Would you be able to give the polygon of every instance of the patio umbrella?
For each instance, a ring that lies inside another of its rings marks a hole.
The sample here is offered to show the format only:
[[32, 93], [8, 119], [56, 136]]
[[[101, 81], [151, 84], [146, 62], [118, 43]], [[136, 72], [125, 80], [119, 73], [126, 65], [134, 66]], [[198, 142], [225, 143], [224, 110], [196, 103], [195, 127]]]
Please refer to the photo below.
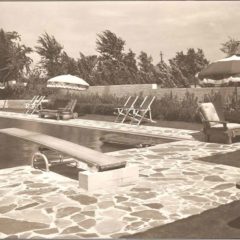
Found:
[[60, 75], [52, 78], [48, 80], [47, 85], [47, 87], [52, 88], [58, 88], [70, 90], [79, 90], [77, 91], [85, 90], [89, 88], [89, 84], [84, 80], [78, 77], [69, 74], [67, 75]]
[[233, 81], [238, 82], [237, 78], [235, 80], [229, 77], [238, 77], [240, 76], [240, 56], [238, 55], [233, 55], [233, 56], [226, 58], [222, 59], [212, 63], [204, 69], [198, 74], [198, 76], [201, 80], [205, 79], [209, 79], [216, 80], [216, 81], [226, 79], [222, 82], [226, 83], [228, 81]]
[[233, 56], [226, 58], [222, 59], [212, 63], [204, 69], [199, 73], [198, 72], [198, 77], [200, 80], [200, 84], [205, 84], [218, 85], [225, 85], [229, 83], [235, 83], [236, 101], [237, 99], [237, 90], [236, 83], [240, 82], [240, 55], [233, 55]]

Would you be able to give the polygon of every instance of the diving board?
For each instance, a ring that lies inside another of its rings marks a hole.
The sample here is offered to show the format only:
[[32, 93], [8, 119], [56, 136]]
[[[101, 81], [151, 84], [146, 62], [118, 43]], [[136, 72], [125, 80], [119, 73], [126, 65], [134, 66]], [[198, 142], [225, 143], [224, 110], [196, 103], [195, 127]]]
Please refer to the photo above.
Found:
[[0, 129], [0, 133], [4, 133], [5, 134], [16, 137], [38, 144], [47, 148], [69, 156], [75, 159], [85, 163], [91, 167], [95, 167], [99, 171], [103, 171], [117, 168], [121, 167], [125, 167], [126, 163], [126, 160], [124, 160], [110, 156], [83, 146], [61, 139], [40, 133], [26, 130], [17, 128], [7, 128], [5, 129]]
[[[139, 176], [138, 166], [126, 166], [126, 160], [107, 155], [77, 144], [61, 139], [40, 133], [17, 128], [6, 128], [4, 129], [0, 129], [0, 133], [8, 135], [22, 139], [40, 145], [39, 150], [33, 154], [32, 161], [32, 166], [34, 167], [40, 162], [45, 163], [46, 171], [49, 171], [49, 168], [55, 164], [62, 164], [75, 163], [77, 167], [79, 163], [84, 163], [88, 166], [90, 171], [79, 172], [79, 186], [88, 190], [97, 190], [105, 187], [105, 188], [135, 183]], [[58, 156], [58, 159], [49, 159], [48, 156], [49, 151], [56, 152]]]

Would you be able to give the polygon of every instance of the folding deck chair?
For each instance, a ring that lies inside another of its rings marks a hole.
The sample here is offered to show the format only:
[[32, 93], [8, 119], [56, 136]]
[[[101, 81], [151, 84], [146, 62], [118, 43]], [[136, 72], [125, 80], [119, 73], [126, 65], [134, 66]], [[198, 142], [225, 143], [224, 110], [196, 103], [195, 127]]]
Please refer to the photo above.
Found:
[[121, 108], [127, 107], [128, 102], [129, 102], [132, 97], [133, 96], [129, 96], [123, 105], [115, 108], [114, 109], [118, 110], [119, 109], [123, 109]]
[[7, 99], [5, 100], [4, 101], [2, 108], [3, 109], [7, 108], [8, 106], [8, 100]]
[[151, 108], [151, 106], [155, 98], [155, 96], [151, 98], [147, 97], [146, 97], [143, 102], [140, 106], [139, 108], [134, 108], [129, 114], [131, 118], [131, 122], [129, 123], [133, 124], [140, 125], [140, 124], [143, 120], [148, 121], [153, 123], [157, 122], [152, 119]]
[[42, 103], [45, 98], [45, 96], [37, 96], [33, 98], [29, 104], [28, 103], [27, 109], [25, 113], [28, 114], [32, 114], [36, 112], [40, 108]]
[[232, 142], [232, 138], [240, 135], [240, 124], [234, 123], [229, 123], [225, 121], [221, 121], [219, 116], [213, 103], [209, 102], [207, 103], [202, 103], [199, 105], [198, 112], [202, 121], [203, 125], [203, 133], [205, 136], [206, 141], [210, 141], [210, 137], [219, 137], [224, 136], [225, 140], [226, 143], [231, 144]]
[[117, 111], [117, 117], [115, 118], [115, 122], [119, 122], [123, 123], [126, 119], [129, 112], [130, 111], [134, 108], [134, 104], [135, 104], [138, 98], [138, 96], [134, 97], [136, 98], [132, 97], [129, 97], [125, 103], [122, 107], [115, 108]]
[[40, 97], [37, 95], [35, 95], [30, 101], [25, 104], [26, 112], [27, 112], [32, 104], [34, 104], [34, 102]]

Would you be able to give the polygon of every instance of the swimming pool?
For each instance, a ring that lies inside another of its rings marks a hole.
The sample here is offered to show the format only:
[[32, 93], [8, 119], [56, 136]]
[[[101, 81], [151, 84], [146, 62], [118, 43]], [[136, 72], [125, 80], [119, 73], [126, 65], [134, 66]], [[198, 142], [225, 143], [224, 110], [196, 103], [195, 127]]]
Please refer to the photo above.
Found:
[[[5, 118], [0, 118], [0, 128], [6, 128], [15, 127], [38, 132], [67, 140], [90, 148], [100, 152], [109, 152], [132, 148], [134, 146], [128, 145], [111, 144], [101, 141], [108, 132], [99, 130], [82, 128], [70, 126], [66, 126], [51, 124], [13, 119]], [[0, 134], [0, 169], [5, 168], [18, 166], [25, 165], [29, 165], [31, 158], [32, 154], [36, 151], [38, 147], [36, 144], [22, 140], [2, 134]], [[168, 142], [173, 140], [163, 139], [158, 143], [163, 143]], [[117, 133], [116, 138], [119, 136], [119, 138], [127, 134]]]

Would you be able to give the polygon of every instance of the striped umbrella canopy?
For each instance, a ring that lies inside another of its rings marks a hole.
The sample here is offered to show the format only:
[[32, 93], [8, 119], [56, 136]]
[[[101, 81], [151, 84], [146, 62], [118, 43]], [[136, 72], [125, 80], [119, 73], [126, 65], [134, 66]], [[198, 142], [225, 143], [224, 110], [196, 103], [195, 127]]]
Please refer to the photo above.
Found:
[[228, 85], [230, 83], [239, 83], [240, 81], [240, 76], [234, 76], [236, 77], [229, 76], [231, 77], [216, 80], [216, 79], [205, 78], [199, 81], [200, 85], [208, 85], [217, 86]]
[[202, 79], [200, 80], [207, 79], [211, 79], [211, 83], [215, 80], [216, 84], [219, 81], [224, 83], [231, 82], [239, 82], [240, 78], [240, 56], [238, 55], [233, 55], [233, 56], [226, 58], [222, 59], [212, 63], [204, 69], [198, 74], [198, 78]]
[[47, 87], [52, 88], [58, 88], [70, 90], [75, 90], [79, 91], [86, 90], [89, 88], [89, 84], [84, 80], [78, 77], [69, 74], [67, 75], [60, 75], [52, 78], [48, 80], [47, 85]]

